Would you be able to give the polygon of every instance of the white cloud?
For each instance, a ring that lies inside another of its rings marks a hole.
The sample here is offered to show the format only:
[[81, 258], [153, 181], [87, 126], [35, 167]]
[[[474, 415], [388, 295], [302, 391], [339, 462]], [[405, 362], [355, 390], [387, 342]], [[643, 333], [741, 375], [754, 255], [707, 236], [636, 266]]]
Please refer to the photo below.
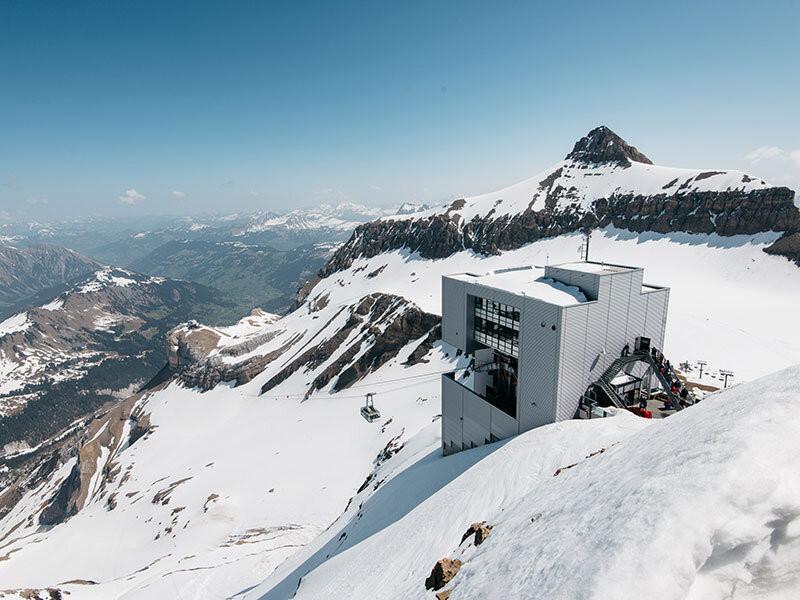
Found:
[[774, 146], [762, 146], [752, 151], [745, 156], [746, 159], [755, 164], [759, 163], [763, 160], [781, 159], [785, 156], [785, 152], [780, 147]]
[[145, 199], [146, 197], [138, 192], [134, 189], [129, 189], [124, 192], [124, 194], [119, 196], [118, 199], [121, 203], [129, 205], [134, 205], [138, 202]]
[[186, 197], [186, 193], [182, 191], [175, 190], [171, 192], [171, 193], [173, 197], [178, 199], [182, 199]]
[[775, 146], [762, 146], [746, 154], [744, 158], [749, 162], [753, 169], [758, 171], [759, 175], [770, 181], [781, 184], [796, 190], [800, 187], [800, 149], [788, 150]]

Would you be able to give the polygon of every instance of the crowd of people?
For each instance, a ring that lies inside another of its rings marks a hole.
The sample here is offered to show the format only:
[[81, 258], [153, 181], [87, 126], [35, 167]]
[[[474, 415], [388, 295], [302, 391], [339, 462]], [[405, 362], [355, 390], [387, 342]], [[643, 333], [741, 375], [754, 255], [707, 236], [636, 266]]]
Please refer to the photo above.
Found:
[[651, 354], [657, 366], [659, 373], [670, 382], [670, 393], [679, 397], [680, 404], [684, 407], [689, 405], [689, 391], [685, 384], [676, 376], [671, 364], [661, 351], [654, 347], [651, 350]]

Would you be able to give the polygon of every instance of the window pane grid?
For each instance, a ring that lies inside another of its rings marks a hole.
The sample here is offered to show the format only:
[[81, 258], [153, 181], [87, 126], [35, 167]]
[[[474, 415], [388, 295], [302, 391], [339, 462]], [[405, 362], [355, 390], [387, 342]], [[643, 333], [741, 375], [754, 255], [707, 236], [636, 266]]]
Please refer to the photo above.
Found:
[[516, 307], [478, 297], [475, 298], [474, 317], [475, 326], [474, 339], [482, 344], [514, 357], [518, 356], [518, 344], [520, 312]]

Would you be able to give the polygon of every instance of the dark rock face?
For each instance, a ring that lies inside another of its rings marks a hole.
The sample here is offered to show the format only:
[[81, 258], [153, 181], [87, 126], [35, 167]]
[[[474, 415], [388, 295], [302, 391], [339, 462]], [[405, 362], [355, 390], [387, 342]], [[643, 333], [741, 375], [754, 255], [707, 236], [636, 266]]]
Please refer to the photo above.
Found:
[[409, 356], [407, 360], [402, 364], [410, 366], [421, 363], [425, 363], [429, 362], [424, 358], [430, 351], [436, 342], [441, 339], [441, 320], [438, 325], [432, 329], [428, 335], [415, 349]]
[[[348, 387], [368, 373], [375, 370], [390, 360], [410, 341], [424, 336], [436, 328], [440, 328], [440, 317], [433, 315], [412, 307], [393, 320], [382, 332], [375, 327], [370, 327], [369, 334], [374, 337], [374, 342], [367, 352], [363, 354], [340, 374], [333, 388], [336, 392]], [[379, 300], [388, 297], [382, 296]]]
[[80, 463], [78, 462], [73, 467], [70, 473], [61, 484], [57, 493], [49, 505], [45, 507], [40, 514], [39, 519], [40, 524], [46, 526], [55, 525], [62, 522], [67, 518], [77, 513], [77, 498], [81, 485], [81, 476]]
[[681, 231], [689, 233], [717, 233], [721, 235], [752, 234], [765, 231], [787, 231], [800, 230], [800, 213], [793, 203], [794, 193], [788, 188], [780, 187], [745, 192], [741, 191], [664, 193], [652, 196], [632, 195], [614, 195], [594, 201], [587, 211], [574, 202], [565, 206], [563, 200], [571, 190], [553, 191], [560, 195], [561, 204], [548, 202], [551, 207], [536, 211], [529, 208], [519, 214], [496, 218], [476, 217], [464, 223], [458, 214], [443, 213], [415, 220], [394, 221], [381, 220], [359, 226], [348, 241], [338, 249], [320, 272], [320, 278], [348, 268], [356, 258], [370, 258], [385, 252], [404, 248], [427, 259], [441, 259], [468, 248], [483, 254], [496, 254], [502, 251], [515, 249], [537, 240], [572, 232], [611, 225], [636, 232], [651, 231], [662, 233]]
[[783, 256], [793, 261], [800, 267], [800, 232], [788, 232], [764, 250], [769, 254]]
[[[365, 297], [352, 309], [350, 316], [344, 326], [326, 340], [310, 348], [284, 368], [262, 386], [262, 393], [268, 392], [298, 370], [309, 371], [318, 367], [330, 358], [339, 347], [351, 338], [347, 350], [317, 376], [308, 388], [307, 396], [334, 380], [333, 392], [348, 388], [368, 373], [375, 370], [396, 356], [401, 349], [412, 340], [428, 336], [440, 325], [440, 317], [425, 312], [401, 297], [388, 294], [375, 293]], [[370, 344], [365, 353], [358, 356], [365, 344]]]
[[677, 197], [661, 194], [654, 196], [615, 196], [597, 201], [594, 206], [601, 227], [611, 225], [637, 232], [650, 231], [661, 233], [680, 231], [691, 233], [715, 233], [725, 236], [741, 234], [753, 234], [766, 231], [786, 231], [800, 227], [800, 213], [793, 203], [793, 192], [787, 188], [773, 188], [746, 192], [729, 191], [721, 192], [690, 192]]
[[571, 153], [566, 158], [580, 163], [591, 164], [613, 163], [625, 167], [630, 166], [630, 160], [642, 163], [653, 164], [650, 159], [634, 147], [630, 145], [606, 126], [601, 126], [594, 129], [576, 143]]

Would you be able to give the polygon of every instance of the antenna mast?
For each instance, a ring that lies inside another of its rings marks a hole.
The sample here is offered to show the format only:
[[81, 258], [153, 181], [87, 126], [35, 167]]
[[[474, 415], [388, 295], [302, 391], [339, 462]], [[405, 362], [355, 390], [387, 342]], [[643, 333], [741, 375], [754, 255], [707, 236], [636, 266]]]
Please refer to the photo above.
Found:
[[589, 261], [589, 253], [591, 234], [591, 229], [584, 230], [584, 238], [581, 244], [579, 251], [580, 257], [582, 261], [587, 262]]

